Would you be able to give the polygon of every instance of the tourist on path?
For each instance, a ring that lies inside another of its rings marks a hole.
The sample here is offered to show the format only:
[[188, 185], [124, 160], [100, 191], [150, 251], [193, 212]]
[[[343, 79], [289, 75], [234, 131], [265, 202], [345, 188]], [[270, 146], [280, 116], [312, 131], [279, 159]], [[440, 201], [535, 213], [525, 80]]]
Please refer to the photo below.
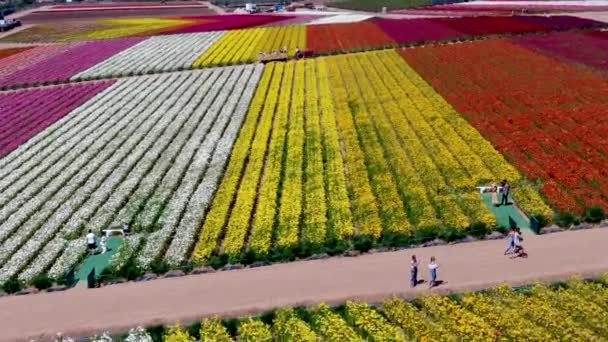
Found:
[[410, 268], [411, 274], [411, 287], [415, 287], [418, 283], [417, 275], [418, 271], [418, 263], [415, 255], [412, 255]]
[[434, 256], [430, 258], [430, 262], [428, 266], [430, 274], [431, 279], [429, 284], [429, 288], [436, 286], [437, 282], [437, 270], [439, 266], [438, 265]]
[[514, 238], [515, 232], [513, 229], [509, 229], [507, 233], [507, 247], [505, 251], [504, 250], [504, 255], [510, 254], [513, 253], [515, 247], [514, 242]]
[[503, 179], [501, 186], [502, 186], [501, 191], [501, 201], [499, 205], [509, 205], [508, 198], [510, 190], [510, 186], [506, 179], [504, 181]]

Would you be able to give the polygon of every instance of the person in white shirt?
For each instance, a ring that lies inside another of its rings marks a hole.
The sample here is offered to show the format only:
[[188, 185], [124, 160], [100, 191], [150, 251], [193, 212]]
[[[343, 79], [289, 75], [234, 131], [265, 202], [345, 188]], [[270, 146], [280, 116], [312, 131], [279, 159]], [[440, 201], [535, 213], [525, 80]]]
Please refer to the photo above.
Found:
[[431, 280], [430, 281], [429, 288], [436, 286], [437, 280], [437, 270], [439, 266], [438, 265], [434, 256], [430, 258], [430, 262], [428, 266]]
[[86, 236], [87, 246], [90, 251], [94, 252], [97, 247], [96, 244], [96, 237], [92, 230], [89, 230], [89, 232]]

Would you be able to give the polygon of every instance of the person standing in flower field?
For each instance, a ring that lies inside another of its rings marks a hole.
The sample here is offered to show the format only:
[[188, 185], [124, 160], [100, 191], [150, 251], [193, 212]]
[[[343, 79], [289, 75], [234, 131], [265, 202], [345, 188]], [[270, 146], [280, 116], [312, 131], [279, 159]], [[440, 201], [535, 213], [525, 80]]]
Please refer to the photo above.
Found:
[[504, 181], [503, 179], [501, 186], [502, 186], [501, 191], [501, 201], [499, 205], [509, 205], [508, 198], [510, 190], [510, 186], [506, 179]]
[[411, 287], [415, 287], [418, 283], [417, 275], [418, 271], [418, 263], [415, 255], [412, 255], [411, 260], [410, 266], [411, 280]]
[[430, 257], [430, 262], [428, 266], [431, 280], [430, 279], [429, 288], [436, 286], [437, 280], [437, 270], [439, 266], [438, 265], [434, 256]]

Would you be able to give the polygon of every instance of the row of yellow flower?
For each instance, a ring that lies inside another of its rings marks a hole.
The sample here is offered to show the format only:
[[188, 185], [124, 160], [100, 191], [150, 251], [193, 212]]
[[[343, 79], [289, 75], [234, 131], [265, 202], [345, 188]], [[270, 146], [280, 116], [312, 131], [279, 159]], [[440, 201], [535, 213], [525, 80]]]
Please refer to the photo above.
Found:
[[[407, 122], [403, 120], [399, 103], [393, 99], [392, 95], [386, 88], [382, 80], [391, 76], [383, 74], [379, 75], [368, 62], [366, 58], [357, 58], [350, 61], [361, 77], [358, 81], [363, 84], [361, 88], [368, 91], [363, 95], [375, 123], [379, 141], [383, 145], [386, 156], [393, 172], [396, 184], [405, 204], [410, 222], [419, 228], [439, 227], [439, 222], [428, 198], [424, 184], [421, 180], [420, 173], [414, 169], [415, 163], [411, 162], [403, 151], [402, 145], [406, 145], [404, 149], [416, 148], [419, 142], [414, 139], [413, 145], [406, 141], [413, 137], [414, 131], [407, 129], [402, 133], [395, 126], [407, 127]], [[436, 172], [435, 184], [446, 188], [442, 178]], [[424, 164], [426, 154], [416, 154], [422, 157]]]
[[305, 167], [304, 172], [305, 184], [304, 219], [302, 227], [302, 235], [303, 241], [315, 245], [319, 245], [325, 243], [327, 236], [327, 211], [324, 180], [323, 154], [323, 148], [321, 138], [321, 134], [319, 100], [317, 76], [315, 65], [315, 60], [306, 60], [305, 75], [306, 103], [305, 118]]
[[306, 26], [281, 26], [279, 27], [271, 27], [248, 29], [236, 30], [230, 31], [226, 34], [199, 58], [193, 64], [194, 67], [200, 67], [218, 65], [228, 65], [240, 63], [249, 63], [255, 61], [261, 52], [267, 52], [278, 51], [286, 47], [290, 56], [294, 56], [296, 48], [303, 50], [306, 48]]
[[[365, 103], [359, 87], [365, 92], [374, 91], [366, 87], [364, 82], [359, 83], [358, 78], [364, 77], [362, 70], [353, 67], [350, 56], [340, 56], [335, 58], [330, 58], [329, 62], [340, 72], [343, 79], [343, 84], [348, 93], [349, 111], [342, 115], [351, 115], [359, 138], [361, 147], [364, 152], [365, 162], [373, 190], [380, 205], [380, 216], [383, 222], [384, 230], [388, 232], [401, 232], [406, 233], [411, 232], [411, 226], [407, 219], [403, 203], [397, 191], [394, 179], [391, 175], [390, 170], [381, 145], [375, 132], [373, 122], [370, 116], [370, 112]], [[374, 121], [379, 120], [375, 116]]]
[[236, 255], [240, 254], [249, 230], [250, 223], [255, 203], [258, 193], [258, 187], [265, 162], [266, 153], [268, 148], [268, 141], [273, 125], [273, 119], [276, 115], [275, 108], [280, 92], [280, 82], [285, 68], [285, 64], [280, 64], [275, 67], [275, 73], [273, 76], [273, 80], [267, 94], [262, 114], [252, 146], [248, 156], [248, 162], [244, 172], [228, 222], [223, 245], [223, 253], [230, 255]]
[[354, 229], [352, 219], [351, 205], [348, 194], [344, 163], [341, 151], [339, 134], [336, 123], [336, 113], [333, 100], [326, 61], [324, 58], [317, 61], [317, 71], [319, 86], [319, 92], [321, 111], [321, 124], [323, 128], [323, 137], [326, 183], [327, 187], [328, 207], [328, 232], [329, 238], [333, 238], [339, 240], [350, 237], [354, 234]]
[[[274, 75], [275, 66], [271, 64], [266, 68], [258, 86], [256, 93], [250, 105], [247, 117], [233, 148], [230, 161], [220, 186], [216, 193], [212, 206], [206, 217], [200, 236], [193, 253], [193, 259], [199, 262], [207, 260], [216, 250], [218, 242], [228, 218], [233, 197], [239, 189], [240, 179], [254, 139], [257, 135], [258, 119], [269, 126], [274, 113], [265, 110], [266, 94], [276, 94], [279, 88], [281, 76]], [[277, 73], [282, 73], [282, 66], [277, 66]], [[261, 126], [258, 130], [264, 130]]]
[[336, 113], [336, 121], [345, 153], [344, 159], [348, 173], [348, 178], [351, 195], [352, 210], [355, 226], [357, 227], [359, 234], [371, 236], [375, 237], [379, 237], [382, 231], [382, 224], [380, 220], [378, 206], [369, 181], [367, 169], [365, 163], [365, 157], [360, 145], [356, 129], [351, 115], [345, 115], [345, 113], [349, 113], [351, 109], [349, 105], [347, 91], [343, 80], [333, 58], [322, 58], [319, 62], [327, 65], [329, 82], [334, 100]]
[[283, 155], [289, 121], [289, 107], [295, 68], [295, 64], [292, 62], [286, 64], [285, 70], [282, 80], [280, 93], [276, 109], [277, 113], [275, 119], [265, 168], [263, 178], [261, 182], [258, 200], [252, 228], [249, 246], [252, 250], [262, 254], [267, 253], [271, 247], [274, 230], [274, 225], [277, 209], [277, 200], [281, 177], [281, 171], [283, 167]]
[[299, 229], [301, 221], [303, 192], [302, 186], [304, 138], [305, 137], [304, 126], [305, 92], [305, 66], [303, 62], [298, 62], [296, 67], [291, 104], [289, 123], [289, 130], [287, 134], [287, 141], [285, 154], [284, 177], [276, 233], [276, 246], [280, 248], [288, 247], [292, 247], [298, 244], [299, 240]]
[[[417, 96], [412, 95], [412, 89], [404, 89], [408, 81], [399, 78], [399, 71], [384, 64], [389, 62], [398, 64], [403, 62], [395, 52], [390, 52], [373, 53], [367, 54], [363, 60], [368, 69], [377, 69], [381, 77], [375, 79], [374, 86], [386, 94], [387, 98], [384, 102], [385, 107], [390, 109], [390, 117], [399, 136], [405, 137], [404, 147], [415, 168], [418, 168], [418, 172], [439, 218], [443, 221], [443, 226], [459, 229], [464, 229], [471, 225], [467, 217], [458, 205], [456, 196], [444, 193], [447, 189], [451, 191], [474, 188], [474, 184], [467, 184], [470, 180], [466, 171], [454, 158], [448, 148], [431, 128], [423, 112], [430, 110], [430, 106], [418, 108], [414, 105], [414, 101]], [[379, 57], [384, 57], [387, 61], [382, 61]]]
[[[334, 342], [353, 341], [359, 342], [366, 341], [489, 341], [603, 341], [608, 334], [606, 323], [608, 319], [608, 289], [604, 279], [604, 285], [573, 279], [565, 287], [555, 288], [539, 285], [523, 293], [504, 286], [481, 293], [464, 294], [458, 302], [442, 296], [431, 296], [421, 297], [413, 303], [396, 298], [389, 299], [380, 307], [376, 308], [364, 303], [347, 302], [342, 313], [322, 304], [302, 315], [292, 309], [281, 309], [275, 312], [271, 324], [267, 324], [258, 319], [248, 318], [238, 323], [236, 336], [232, 336], [218, 318], [203, 319], [200, 330], [200, 340], [217, 342], [244, 341], [324, 341]], [[179, 324], [168, 329], [163, 340], [173, 342], [189, 342], [195, 340]]]

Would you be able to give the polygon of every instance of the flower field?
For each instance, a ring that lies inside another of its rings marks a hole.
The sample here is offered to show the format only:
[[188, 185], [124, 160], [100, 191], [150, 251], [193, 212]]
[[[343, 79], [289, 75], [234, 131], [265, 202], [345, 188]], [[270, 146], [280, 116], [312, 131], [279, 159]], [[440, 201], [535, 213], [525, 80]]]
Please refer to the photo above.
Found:
[[[44, 58], [40, 59], [37, 63], [24, 67], [20, 58], [22, 54], [13, 55], [17, 58], [11, 64], [7, 64], [7, 70], [14, 70], [0, 77], [0, 88], [8, 88], [19, 85], [50, 83], [69, 80], [72, 76], [93, 66], [117, 53], [130, 47], [143, 40], [139, 38], [127, 38], [125, 39], [104, 41], [100, 42], [74, 43], [63, 45], [56, 50], [50, 49], [52, 52]], [[23, 52], [24, 54], [31, 51], [36, 52], [37, 48]], [[26, 65], [32, 61], [26, 61]]]
[[218, 32], [185, 34], [174, 36], [162, 36], [152, 37], [137, 44], [72, 77], [72, 79], [92, 79], [106, 77], [124, 76], [136, 74], [155, 73], [189, 69], [197, 58], [220, 38], [225, 32]]
[[[277, 51], [286, 46], [292, 57], [296, 48], [312, 50], [314, 54], [346, 53], [356, 51], [386, 48], [393, 46], [471, 39], [491, 35], [505, 35], [608, 26], [608, 24], [567, 16], [537, 17], [533, 16], [413, 19], [388, 19], [376, 18], [361, 22], [312, 25], [267, 26], [249, 29], [221, 31], [217, 29], [279, 22], [292, 17], [272, 16], [274, 21], [264, 21], [264, 17], [250, 16], [261, 22], [245, 20], [239, 24], [243, 16], [189, 17], [170, 19], [116, 19], [103, 21], [103, 28], [86, 33], [74, 33], [63, 41], [106, 39], [102, 41], [75, 42], [39, 47], [16, 53], [4, 58], [7, 68], [0, 72], [0, 89], [79, 80], [147, 74], [203, 67], [230, 65], [255, 62], [261, 52]], [[569, 33], [597, 41], [599, 51], [605, 39], [601, 33]], [[107, 39], [137, 35], [145, 36], [153, 34], [183, 33], [149, 38], [140, 37]], [[522, 38], [522, 42], [542, 39], [527, 36]], [[185, 33], [185, 32], [215, 31], [204, 33]], [[591, 57], [580, 56], [586, 60]]]
[[261, 15], [252, 16], [248, 15], [212, 15], [210, 16], [194, 16], [163, 18], [133, 18], [103, 19], [80, 23], [70, 23], [42, 24], [31, 27], [4, 38], [0, 42], [58, 42], [120, 38], [138, 36], [151, 36], [184, 33], [192, 33], [241, 29], [272, 24], [290, 20], [294, 18], [293, 16]]
[[278, 51], [284, 47], [287, 47], [289, 54], [293, 57], [296, 48], [302, 49], [306, 47], [306, 26], [290, 26], [268, 27], [262, 28], [230, 31], [223, 36], [215, 45], [194, 62], [194, 67], [198, 67], [218, 65], [225, 65], [243, 63], [251, 63], [256, 61], [260, 52], [265, 52]]
[[[310, 309], [296, 308], [282, 308], [259, 317], [249, 317], [236, 320], [224, 321], [217, 317], [207, 318], [186, 328], [179, 324], [159, 330], [133, 329], [129, 334], [166, 341], [331, 341], [339, 342], [348, 341], [498, 341], [556, 341], [566, 339], [570, 341], [603, 341], [608, 333], [605, 322], [608, 318], [608, 290], [605, 282], [586, 282], [574, 279], [560, 286], [541, 285], [515, 290], [505, 286], [481, 292], [456, 295], [450, 297], [426, 296], [410, 302], [397, 298], [387, 299], [381, 306], [351, 301], [332, 309], [324, 303]], [[112, 337], [107, 333], [105, 342]]]
[[579, 214], [592, 207], [608, 208], [608, 185], [605, 181], [607, 160], [606, 155], [606, 116], [608, 112], [605, 91], [608, 86], [608, 80], [600, 74], [574, 66], [532, 51], [506, 40], [499, 39], [473, 43], [400, 50], [403, 56], [445, 98], [531, 181], [541, 182], [540, 191], [557, 211]]
[[129, 221], [135, 230], [149, 233], [138, 259], [144, 267], [153, 259], [164, 256], [171, 260], [182, 260], [188, 257], [189, 247], [194, 244], [206, 207], [210, 202], [256, 86], [263, 67], [245, 66], [174, 74], [159, 75], [127, 79], [117, 82], [23, 145], [1, 160], [0, 231], [0, 284], [15, 275], [27, 281], [37, 274], [49, 270], [51, 275], [59, 276], [78, 263], [87, 250], [80, 237], [87, 228], [97, 231]]
[[325, 53], [338, 51], [343, 52], [355, 51], [361, 49], [365, 49], [374, 46], [378, 47], [383, 46], [392, 46], [397, 43], [376, 25], [370, 21], [357, 23], [313, 25], [309, 26], [307, 30], [308, 39], [307, 44], [307, 48], [319, 53]]
[[[199, 241], [194, 250], [194, 260], [205, 261], [218, 252], [235, 257], [248, 250], [263, 255], [274, 249], [282, 250], [301, 244], [315, 246], [361, 234], [375, 238], [392, 234], [409, 235], [418, 230], [443, 228], [464, 231], [472, 225], [496, 226], [495, 219], [474, 189], [476, 185], [506, 177], [516, 183], [520, 178], [519, 173], [446, 103], [392, 50], [280, 64], [267, 68], [248, 114], [260, 120], [258, 126], [245, 124], [237, 141], [226, 174], [203, 226]], [[530, 211], [547, 214], [548, 210], [538, 195], [521, 184], [522, 204]]]
[[110, 81], [65, 87], [44, 88], [22, 91], [14, 93], [0, 93], [0, 109], [3, 114], [0, 118], [0, 158], [5, 156], [22, 144], [78, 107], [92, 97], [112, 84]]
[[606, 72], [608, 71], [608, 32], [604, 31], [591, 31], [587, 32], [563, 32], [534, 36], [519, 37], [514, 40], [517, 44], [565, 61], [585, 66]]

